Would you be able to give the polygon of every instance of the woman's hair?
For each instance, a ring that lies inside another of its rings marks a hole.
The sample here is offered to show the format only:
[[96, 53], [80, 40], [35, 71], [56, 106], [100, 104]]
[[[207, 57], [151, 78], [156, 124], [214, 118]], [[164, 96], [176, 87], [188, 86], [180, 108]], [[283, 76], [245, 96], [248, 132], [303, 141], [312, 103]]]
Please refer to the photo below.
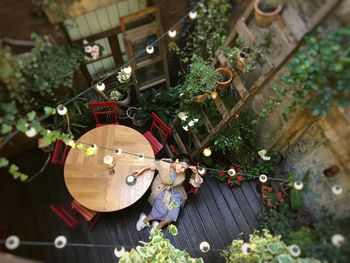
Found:
[[184, 162], [188, 164], [189, 166], [191, 163], [191, 159], [189, 155], [185, 154], [181, 154], [176, 158], [180, 161], [178, 162]]
[[[190, 186], [189, 181], [192, 175], [192, 173], [191, 169], [186, 169], [185, 172], [185, 180], [183, 184], [186, 191], [186, 192], [191, 188], [191, 184]], [[189, 155], [185, 154], [181, 154], [177, 156], [177, 158], [179, 161], [180, 162], [184, 162], [188, 164], [189, 165], [191, 165], [191, 159]]]

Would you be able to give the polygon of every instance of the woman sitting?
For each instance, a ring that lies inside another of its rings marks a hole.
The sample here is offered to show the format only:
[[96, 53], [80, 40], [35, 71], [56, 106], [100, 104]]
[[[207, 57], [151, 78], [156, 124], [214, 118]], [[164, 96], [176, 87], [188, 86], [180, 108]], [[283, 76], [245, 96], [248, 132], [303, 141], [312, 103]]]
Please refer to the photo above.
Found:
[[136, 225], [137, 230], [139, 231], [146, 227], [148, 222], [156, 220], [152, 225], [160, 229], [172, 222], [176, 222], [179, 214], [180, 208], [184, 205], [187, 195], [183, 185], [186, 179], [185, 172], [188, 168], [192, 170], [193, 174], [192, 177], [199, 185], [202, 181], [202, 179], [199, 175], [197, 170], [194, 166], [190, 166], [190, 158], [186, 155], [182, 155], [173, 162], [169, 163], [164, 160], [154, 161], [154, 163], [148, 166], [135, 171], [135, 176], [138, 176], [147, 170], [158, 170], [158, 174], [153, 181], [151, 189], [151, 193], [148, 200], [152, 207], [151, 212], [147, 217], [145, 213], [141, 213], [138, 221]]

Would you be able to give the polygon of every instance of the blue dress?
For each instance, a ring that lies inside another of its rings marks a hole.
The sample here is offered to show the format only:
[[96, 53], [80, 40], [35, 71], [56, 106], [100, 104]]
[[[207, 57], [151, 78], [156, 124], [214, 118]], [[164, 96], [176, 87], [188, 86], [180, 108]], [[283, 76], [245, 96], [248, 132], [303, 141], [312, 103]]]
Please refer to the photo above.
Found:
[[[183, 201], [183, 197], [181, 192], [178, 190], [171, 188], [172, 189], [162, 191], [156, 198], [153, 204], [152, 209], [150, 214], [153, 218], [157, 220], [162, 221], [166, 219], [170, 219], [171, 221], [176, 222], [177, 219], [179, 214], [181, 205]], [[174, 201], [178, 204], [170, 210], [169, 209], [165, 207], [163, 200], [165, 193], [165, 191], [170, 191], [171, 195], [169, 204]], [[173, 184], [176, 179], [177, 175], [175, 171], [171, 171], [170, 173], [170, 177], [172, 184]]]

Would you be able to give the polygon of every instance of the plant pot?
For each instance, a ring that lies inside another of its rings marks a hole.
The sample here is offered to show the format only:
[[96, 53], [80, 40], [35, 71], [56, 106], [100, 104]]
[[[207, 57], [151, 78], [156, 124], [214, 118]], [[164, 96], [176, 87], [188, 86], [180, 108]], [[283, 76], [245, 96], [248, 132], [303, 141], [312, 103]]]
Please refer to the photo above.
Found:
[[198, 95], [196, 98], [196, 102], [199, 103], [200, 103], [204, 102], [207, 98], [207, 94], [201, 94], [203, 95]]
[[225, 80], [223, 81], [217, 81], [217, 87], [223, 89], [227, 87], [232, 81], [233, 77], [233, 75], [232, 71], [228, 68], [224, 67], [220, 67], [215, 70], [217, 72], [222, 76], [223, 76]]
[[238, 54], [236, 60], [237, 67], [238, 67], [240, 71], [244, 71], [245, 67], [246, 67], [247, 61], [248, 58], [250, 53], [253, 52], [250, 48], [245, 48], [240, 52]]
[[125, 106], [130, 104], [131, 98], [129, 90], [127, 93], [127, 97], [123, 100], [119, 100], [117, 101], [117, 105], [121, 106]]
[[264, 6], [263, 0], [255, 0], [254, 6], [255, 14], [255, 19], [258, 26], [264, 28], [269, 26], [276, 17], [281, 11], [282, 9], [282, 5], [278, 5], [275, 9], [267, 10], [261, 10], [263, 4]]

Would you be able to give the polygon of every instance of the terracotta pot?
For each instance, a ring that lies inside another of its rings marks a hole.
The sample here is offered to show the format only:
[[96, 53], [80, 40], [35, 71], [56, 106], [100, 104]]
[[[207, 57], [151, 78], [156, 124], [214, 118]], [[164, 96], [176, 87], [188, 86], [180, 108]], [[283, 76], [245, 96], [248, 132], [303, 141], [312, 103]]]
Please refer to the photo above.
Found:
[[233, 75], [232, 71], [228, 68], [224, 67], [219, 67], [221, 68], [217, 68], [215, 71], [222, 75], [226, 78], [226, 81], [220, 82], [222, 81], [217, 81], [217, 87], [222, 89], [227, 87], [232, 81], [233, 77]]
[[205, 94], [201, 94], [203, 95], [198, 95], [196, 98], [196, 102], [199, 103], [203, 102], [207, 99], [207, 95]]
[[282, 9], [282, 5], [278, 5], [275, 10], [274, 10], [270, 12], [266, 12], [260, 9], [259, 6], [262, 1], [263, 0], [255, 0], [254, 6], [255, 14], [255, 19], [258, 26], [264, 28], [269, 26], [276, 17], [281, 11]]

